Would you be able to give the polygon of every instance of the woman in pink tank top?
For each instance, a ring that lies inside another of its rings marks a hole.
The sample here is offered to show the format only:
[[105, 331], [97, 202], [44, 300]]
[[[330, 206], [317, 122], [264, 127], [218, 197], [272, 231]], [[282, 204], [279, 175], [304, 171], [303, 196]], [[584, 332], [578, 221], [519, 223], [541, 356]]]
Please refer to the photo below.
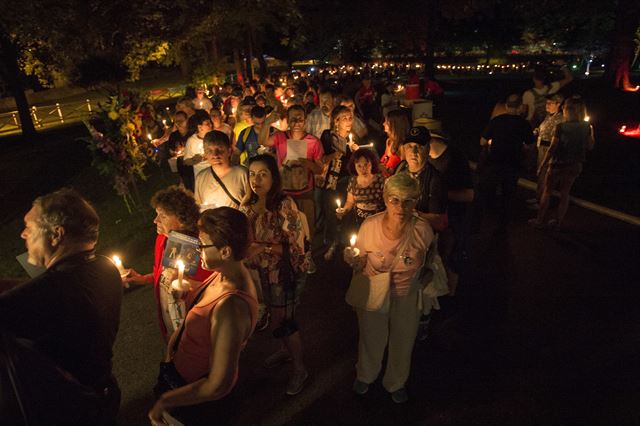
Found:
[[[239, 356], [254, 329], [257, 317], [257, 303], [255, 286], [248, 271], [242, 264], [248, 245], [249, 227], [246, 215], [227, 206], [203, 212], [198, 222], [203, 268], [214, 272], [205, 282], [206, 287], [194, 301], [193, 307], [187, 313], [182, 334], [177, 330], [168, 343], [167, 361], [173, 361], [178, 372], [187, 384], [162, 394], [149, 413], [152, 425], [163, 425], [162, 413], [178, 407], [191, 406], [221, 399], [229, 393], [235, 385], [238, 375]], [[184, 408], [172, 414], [180, 420], [180, 414], [189, 415]], [[174, 341], [179, 340], [174, 354]]]

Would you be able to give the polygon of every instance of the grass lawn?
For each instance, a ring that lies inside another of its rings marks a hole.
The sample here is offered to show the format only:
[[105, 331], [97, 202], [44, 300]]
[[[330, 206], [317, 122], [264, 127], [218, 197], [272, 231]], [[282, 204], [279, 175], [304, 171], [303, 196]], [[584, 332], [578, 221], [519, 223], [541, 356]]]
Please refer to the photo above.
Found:
[[33, 198], [63, 187], [74, 187], [95, 206], [101, 219], [100, 235], [97, 252], [105, 255], [119, 254], [127, 267], [132, 267], [141, 272], [149, 272], [152, 266], [155, 231], [153, 220], [155, 213], [149, 205], [150, 198], [154, 192], [177, 182], [176, 175], [154, 166], [148, 166], [148, 180], [138, 184], [141, 200], [137, 210], [130, 214], [121, 198], [116, 195], [108, 178], [99, 175], [90, 165], [91, 161], [83, 142], [77, 139], [86, 135], [85, 127], [73, 127], [47, 134], [44, 142], [34, 145], [23, 145], [17, 140], [3, 142], [0, 154], [0, 167], [5, 177], [5, 183], [0, 190], [3, 206], [0, 218], [0, 231], [5, 237], [0, 249], [0, 277], [27, 277], [14, 257], [27, 250], [21, 237], [23, 215], [29, 210]]

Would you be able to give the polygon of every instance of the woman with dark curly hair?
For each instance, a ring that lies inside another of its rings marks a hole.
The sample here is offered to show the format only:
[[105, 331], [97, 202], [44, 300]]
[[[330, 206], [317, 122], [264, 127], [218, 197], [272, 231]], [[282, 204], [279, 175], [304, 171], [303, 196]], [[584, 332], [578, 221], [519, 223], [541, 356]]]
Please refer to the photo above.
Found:
[[385, 208], [383, 197], [383, 191], [385, 179], [380, 172], [379, 167], [379, 160], [376, 154], [372, 149], [360, 148], [352, 154], [348, 165], [348, 169], [351, 175], [347, 188], [347, 199], [344, 207], [336, 209], [336, 215], [341, 219], [346, 213], [355, 208], [355, 219], [358, 227], [366, 218], [384, 210]]
[[309, 262], [306, 255], [308, 234], [307, 218], [299, 211], [293, 199], [282, 192], [282, 183], [275, 158], [270, 155], [263, 154], [249, 159], [249, 180], [252, 193], [249, 204], [243, 210], [247, 215], [252, 226], [255, 241], [250, 247], [247, 259], [249, 267], [258, 271], [266, 303], [270, 308], [272, 328], [275, 336], [281, 338], [281, 348], [265, 360], [265, 367], [271, 368], [292, 360], [293, 368], [286, 390], [287, 395], [295, 395], [301, 391], [308, 376], [303, 360], [302, 340], [295, 320], [294, 311], [305, 283]]
[[[129, 276], [123, 280], [124, 283], [145, 284], [153, 284], [157, 303], [161, 333], [166, 342], [173, 331], [178, 328], [184, 318], [184, 302], [175, 299], [170, 283], [177, 277], [176, 269], [162, 267], [162, 261], [169, 234], [173, 230], [196, 238], [197, 234], [197, 222], [199, 215], [199, 208], [191, 192], [177, 186], [171, 186], [155, 193], [150, 202], [156, 213], [155, 221], [157, 234], [155, 246], [153, 272], [143, 275], [132, 269]], [[197, 273], [192, 277], [193, 285], [195, 288], [210, 275], [209, 271], [198, 268]]]

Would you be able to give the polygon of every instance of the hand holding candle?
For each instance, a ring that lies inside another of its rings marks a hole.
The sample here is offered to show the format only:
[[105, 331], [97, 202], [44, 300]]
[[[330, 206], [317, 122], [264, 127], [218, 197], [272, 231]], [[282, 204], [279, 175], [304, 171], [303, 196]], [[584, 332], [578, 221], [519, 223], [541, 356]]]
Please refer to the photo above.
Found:
[[357, 240], [357, 235], [355, 234], [353, 234], [350, 239], [350, 249], [352, 250], [353, 254], [354, 258], [355, 257], [359, 256], [360, 252], [360, 250], [356, 247], [355, 247]]

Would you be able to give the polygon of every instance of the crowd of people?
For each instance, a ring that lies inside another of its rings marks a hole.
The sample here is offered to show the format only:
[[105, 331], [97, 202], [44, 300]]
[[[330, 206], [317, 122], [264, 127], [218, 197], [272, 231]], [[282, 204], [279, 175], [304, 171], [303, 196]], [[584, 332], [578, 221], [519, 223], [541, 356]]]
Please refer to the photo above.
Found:
[[[561, 226], [567, 210], [569, 192], [584, 163], [586, 150], [593, 146], [593, 132], [580, 97], [563, 98], [559, 90], [565, 82], [533, 87], [533, 105], [517, 93], [508, 97], [481, 135], [482, 154], [476, 186], [466, 157], [443, 129], [412, 126], [409, 109], [381, 101], [367, 76], [353, 93], [340, 93], [311, 79], [288, 79], [284, 87], [277, 81], [262, 81], [240, 86], [214, 86], [209, 98], [204, 87], [177, 102], [172, 126], [161, 127], [150, 106], [146, 123], [164, 162], [173, 162], [180, 183], [157, 192], [151, 200], [157, 233], [152, 271], [144, 274], [132, 269], [122, 280], [109, 260], [95, 254], [99, 220], [96, 211], [75, 191], [61, 190], [37, 199], [26, 216], [23, 234], [31, 263], [46, 267], [45, 274], [0, 295], [0, 316], [15, 337], [29, 339], [94, 396], [76, 407], [75, 415], [95, 420], [93, 424], [114, 424], [119, 398], [117, 383], [111, 374], [111, 351], [118, 325], [122, 284], [153, 285], [161, 334], [167, 348], [155, 390], [157, 401], [149, 412], [150, 423], [160, 425], [171, 415], [187, 424], [223, 423], [225, 412], [221, 405], [237, 380], [239, 356], [253, 332], [269, 330], [276, 340], [273, 353], [263, 361], [266, 368], [291, 363], [285, 394], [296, 395], [304, 389], [310, 374], [304, 363], [303, 330], [295, 319], [307, 278], [317, 270], [312, 248], [318, 248], [326, 262], [342, 260], [354, 269], [348, 300], [355, 310], [359, 331], [358, 354], [353, 391], [364, 396], [381, 372], [385, 349], [388, 353], [382, 384], [394, 402], [403, 403], [410, 399], [405, 385], [409, 376], [414, 343], [427, 337], [430, 318], [442, 295], [454, 296], [465, 284], [471, 213], [484, 209], [499, 194], [498, 233], [506, 232], [513, 197], [527, 147], [537, 142], [539, 192], [529, 205], [540, 208], [530, 223], [537, 228]], [[184, 278], [180, 270], [163, 262], [168, 240], [174, 232], [197, 239], [201, 263]], [[377, 125], [387, 138], [380, 150], [365, 135], [376, 131], [376, 119], [384, 108], [384, 119]], [[552, 190], [561, 191], [557, 217], [546, 222]], [[438, 259], [444, 269], [445, 289], [434, 289]], [[57, 290], [69, 295], [62, 305], [49, 305]], [[357, 292], [363, 282], [371, 291], [368, 299]], [[70, 314], [63, 325], [55, 314], [61, 310]], [[539, 96], [544, 96], [546, 115], [539, 114]], [[377, 304], [372, 299], [373, 290], [382, 292]]]

